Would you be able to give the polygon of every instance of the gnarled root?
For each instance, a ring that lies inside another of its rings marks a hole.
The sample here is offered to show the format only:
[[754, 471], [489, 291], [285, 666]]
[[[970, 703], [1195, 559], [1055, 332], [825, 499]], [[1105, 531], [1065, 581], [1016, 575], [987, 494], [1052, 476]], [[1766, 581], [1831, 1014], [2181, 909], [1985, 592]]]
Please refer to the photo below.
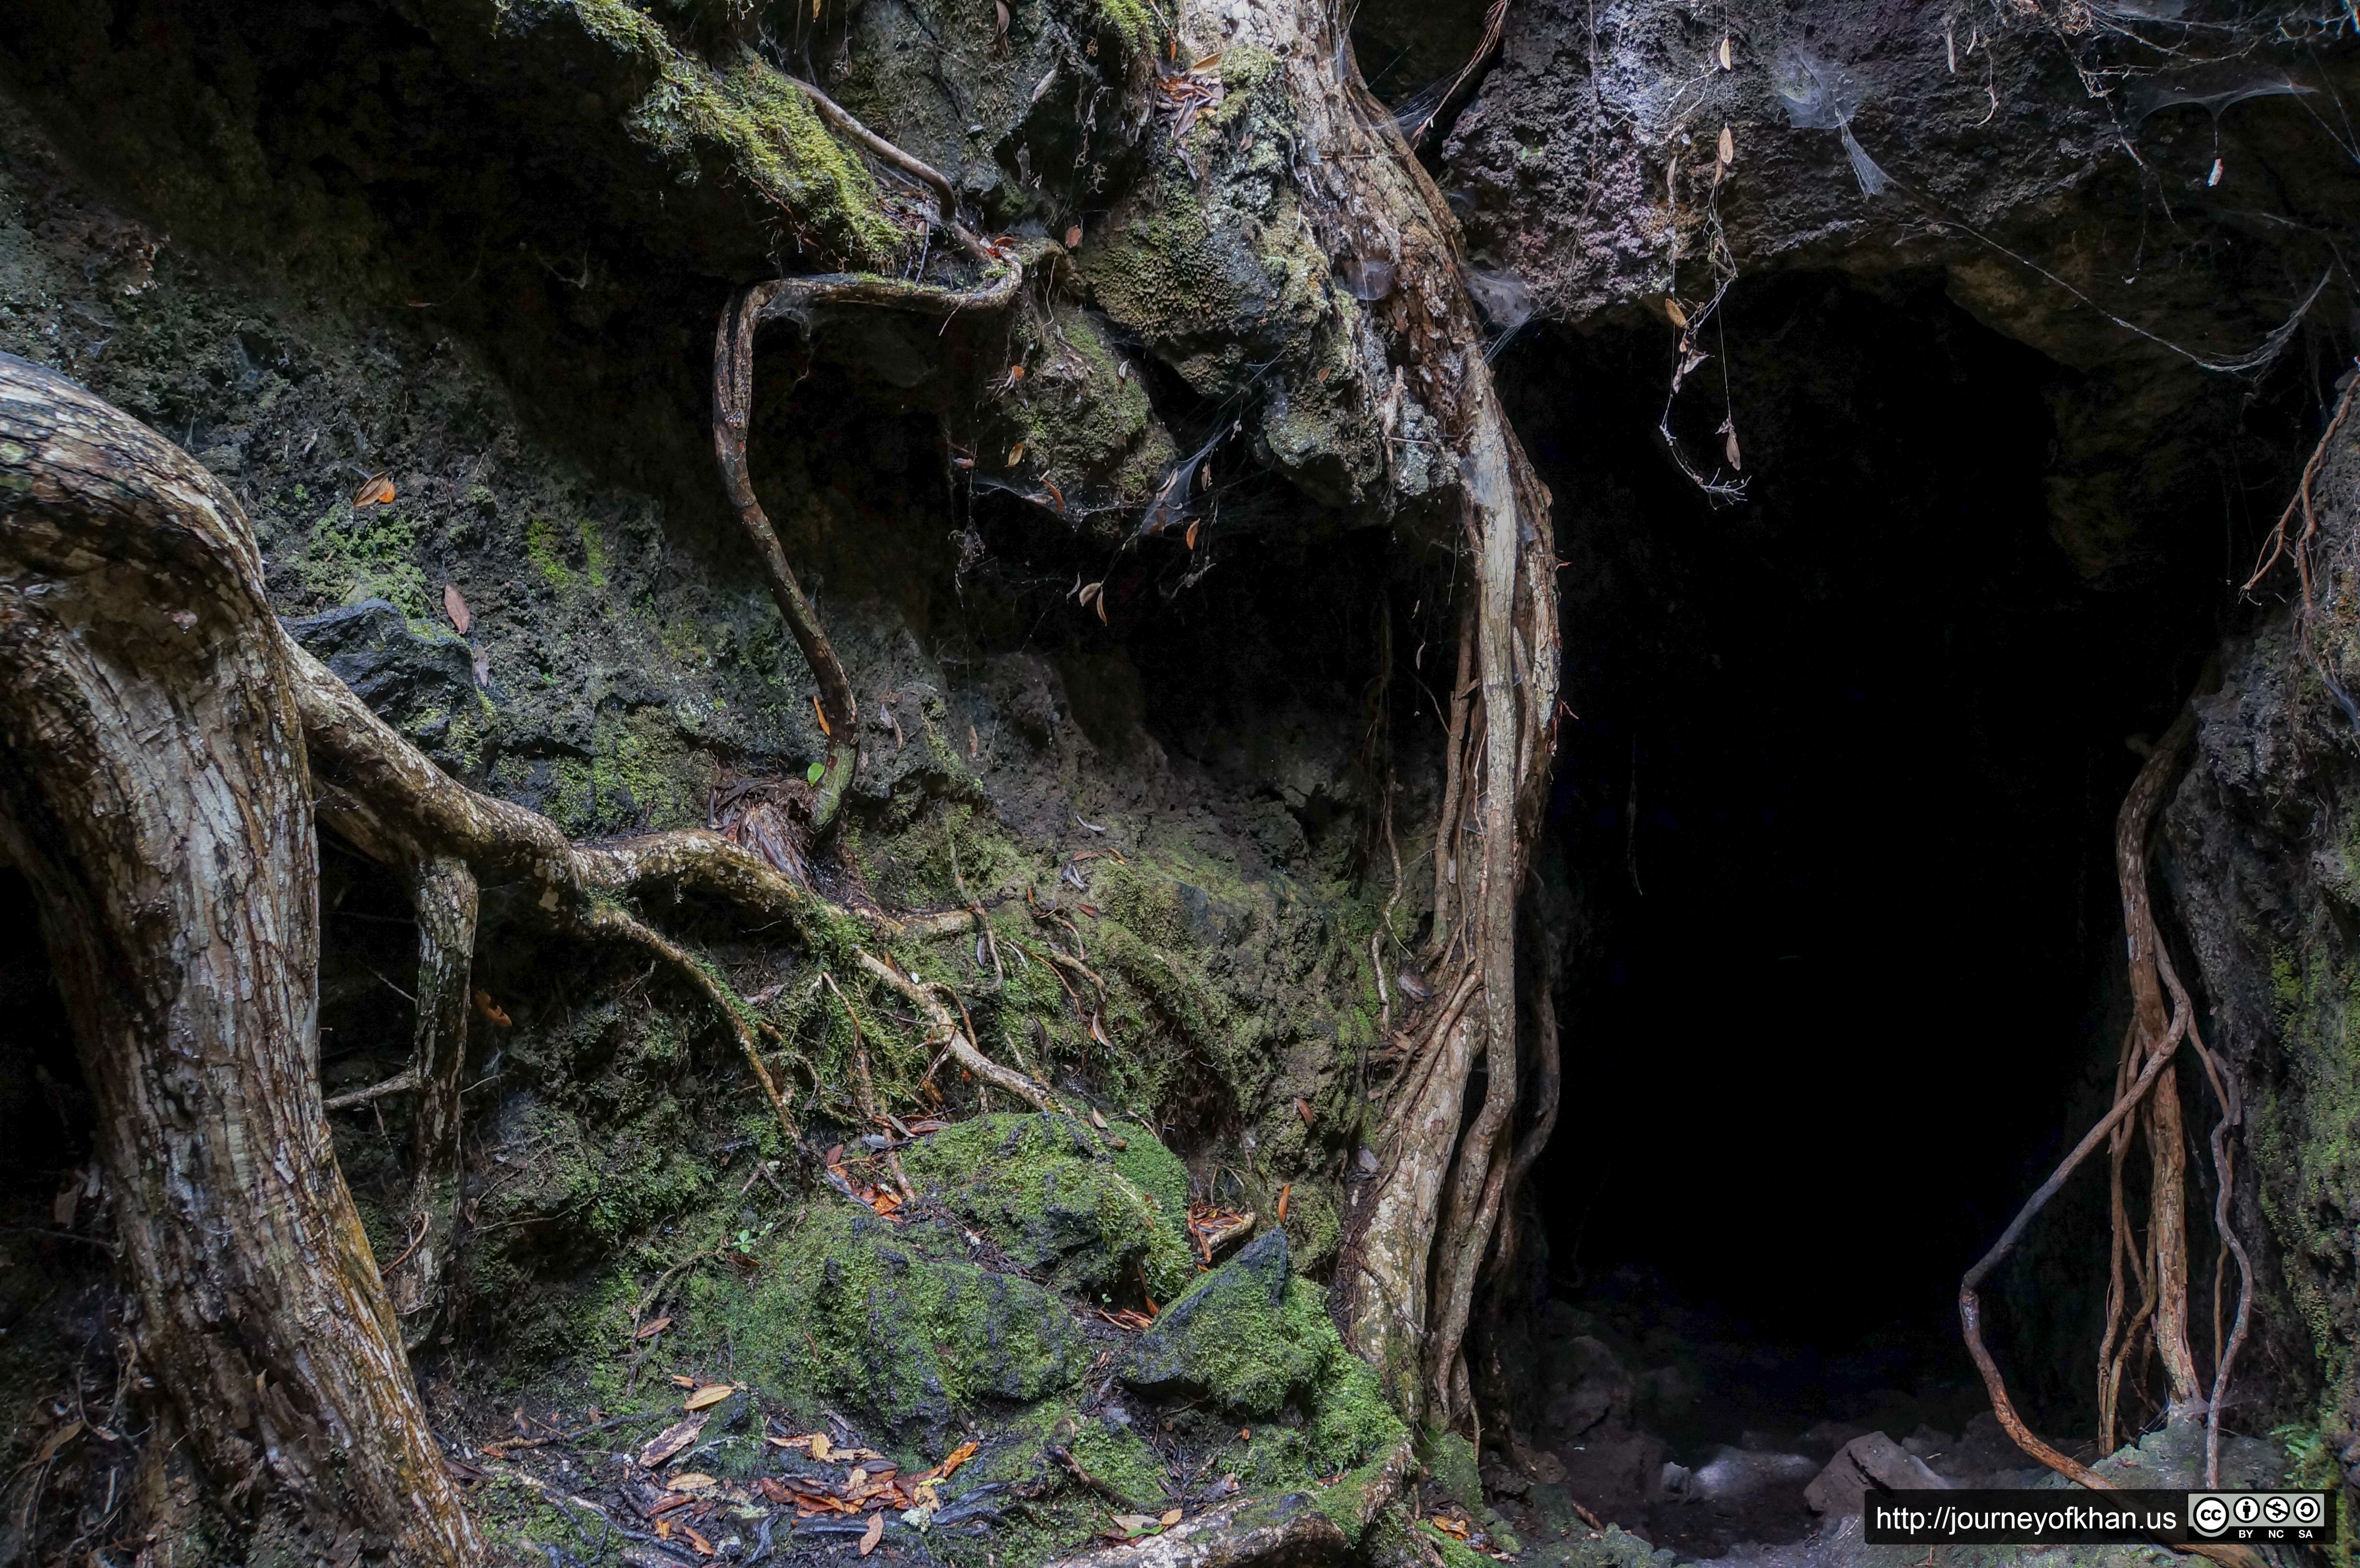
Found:
[[961, 1024], [929, 986], [903, 975], [889, 963], [864, 950], [857, 957], [864, 971], [916, 1006], [932, 1025], [932, 1042], [945, 1045], [954, 1060], [981, 1082], [999, 1088], [1043, 1113], [1057, 1113], [1064, 1110], [1045, 1086], [1024, 1074], [994, 1062], [975, 1045]]
[[1054, 1561], [1048, 1568], [1309, 1568], [1342, 1561], [1350, 1548], [1345, 1535], [1307, 1494], [1291, 1493], [1275, 1497], [1235, 1502], [1204, 1512], [1147, 1540]]

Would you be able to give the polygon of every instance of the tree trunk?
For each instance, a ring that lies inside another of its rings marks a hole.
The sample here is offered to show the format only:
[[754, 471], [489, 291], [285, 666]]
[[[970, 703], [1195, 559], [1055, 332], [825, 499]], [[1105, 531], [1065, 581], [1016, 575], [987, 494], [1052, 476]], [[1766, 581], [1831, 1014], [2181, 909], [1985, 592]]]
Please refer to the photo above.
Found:
[[346, 1562], [361, 1549], [389, 1550], [402, 1563], [461, 1564], [479, 1553], [414, 1391], [392, 1310], [332, 1149], [317, 1082], [317, 850], [302, 727], [253, 539], [236, 504], [200, 466], [143, 426], [49, 371], [0, 354], [0, 850], [28, 876], [98, 1108], [98, 1138], [115, 1200], [140, 1356], [175, 1401], [199, 1461], [230, 1492], [292, 1505], [322, 1555]]

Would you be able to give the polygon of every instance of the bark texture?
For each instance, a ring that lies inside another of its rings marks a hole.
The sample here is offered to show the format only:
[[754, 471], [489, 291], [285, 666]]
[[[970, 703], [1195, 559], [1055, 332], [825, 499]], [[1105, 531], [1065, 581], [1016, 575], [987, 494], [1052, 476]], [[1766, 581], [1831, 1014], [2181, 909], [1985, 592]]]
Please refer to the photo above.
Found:
[[417, 1564], [472, 1562], [478, 1549], [419, 1405], [388, 1299], [331, 1148], [316, 1076], [317, 853], [300, 715], [290, 691], [284, 642], [263, 592], [259, 557], [238, 506], [202, 468], [143, 426], [50, 372], [0, 355], [0, 844], [30, 880], [99, 1110], [99, 1142], [117, 1198], [126, 1267], [139, 1304], [138, 1353], [176, 1402], [200, 1460], [234, 1497], [258, 1488], [292, 1498], [332, 1556], [371, 1546]]

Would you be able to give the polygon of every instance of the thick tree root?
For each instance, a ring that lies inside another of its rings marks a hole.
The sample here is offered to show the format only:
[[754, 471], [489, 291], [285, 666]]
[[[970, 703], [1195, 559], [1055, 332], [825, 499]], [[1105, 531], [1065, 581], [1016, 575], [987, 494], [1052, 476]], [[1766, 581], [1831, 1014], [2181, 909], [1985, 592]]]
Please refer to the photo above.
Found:
[[407, 868], [420, 944], [411, 1070], [418, 1091], [413, 1101], [412, 1174], [408, 1210], [425, 1228], [399, 1266], [387, 1268], [388, 1282], [408, 1348], [415, 1350], [439, 1327], [445, 1279], [454, 1242], [462, 1171], [463, 1091], [472, 998], [471, 974], [477, 920], [477, 884], [464, 860], [433, 855]]
[[1199, 1515], [1144, 1541], [1054, 1561], [1047, 1568], [1307, 1568], [1343, 1561], [1350, 1546], [1342, 1531], [1306, 1494], [1295, 1493], [1272, 1498], [1231, 1503]]
[[1064, 1110], [1046, 1087], [1024, 1074], [998, 1064], [984, 1055], [931, 987], [902, 975], [890, 964], [863, 950], [857, 956], [863, 970], [917, 1007], [933, 1027], [930, 1042], [946, 1046], [953, 1059], [979, 1081], [1000, 1089], [1043, 1113], [1058, 1113]]
[[418, 1403], [394, 1312], [333, 1155], [317, 1079], [317, 847], [300, 713], [251, 532], [234, 498], [190, 458], [118, 410], [45, 369], [0, 354], [0, 854], [29, 878], [97, 1108], [97, 1138], [115, 1193], [126, 1284], [137, 1298], [140, 1356], [179, 1409], [191, 1450], [227, 1496], [260, 1493], [293, 1504], [317, 1534], [312, 1555], [339, 1556], [368, 1541], [406, 1564], [472, 1564], [481, 1548]]

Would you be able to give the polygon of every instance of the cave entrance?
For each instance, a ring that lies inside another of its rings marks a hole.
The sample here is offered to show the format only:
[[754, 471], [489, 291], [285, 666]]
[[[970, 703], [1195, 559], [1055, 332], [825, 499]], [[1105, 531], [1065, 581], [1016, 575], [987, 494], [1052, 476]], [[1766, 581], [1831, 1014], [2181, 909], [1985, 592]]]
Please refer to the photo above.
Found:
[[[2244, 498], [2215, 493], [2141, 534], [2141, 550], [2100, 583], [2082, 579], [2051, 532], [2052, 392], [2069, 373], [1972, 321], [1930, 278], [1862, 284], [1804, 275], [1734, 290], [1723, 327], [1749, 486], [1743, 504], [1711, 508], [1666, 458], [1655, 424], [1673, 347], [1668, 327], [1535, 337], [1502, 361], [1514, 417], [1557, 499], [1568, 664], [1551, 837], [1568, 885], [1557, 933], [1567, 1079], [1557, 1135], [1534, 1181], [1551, 1247], [1532, 1418], [1602, 1513], [1649, 1519], [1664, 1543], [1700, 1552], [1802, 1532], [1802, 1488], [1848, 1432], [1954, 1444], [1983, 1402], [1955, 1321], [1958, 1279], [2102, 1105], [2119, 1023], [2107, 1021], [2122, 943], [2110, 835], [2140, 744], [2171, 720], [2234, 602], [2230, 562], [2252, 559]], [[2102, 1303], [2103, 1235], [2038, 1284], [2019, 1279], [1994, 1337], [2049, 1429], [2078, 1433]], [[1737, 1503], [1699, 1508], [1689, 1476], [1728, 1449], [1795, 1456]], [[1601, 1460], [1579, 1433], [1619, 1399], [1637, 1436]], [[1710, 408], [1696, 454], [1718, 452], [1716, 376], [1685, 396]]]

